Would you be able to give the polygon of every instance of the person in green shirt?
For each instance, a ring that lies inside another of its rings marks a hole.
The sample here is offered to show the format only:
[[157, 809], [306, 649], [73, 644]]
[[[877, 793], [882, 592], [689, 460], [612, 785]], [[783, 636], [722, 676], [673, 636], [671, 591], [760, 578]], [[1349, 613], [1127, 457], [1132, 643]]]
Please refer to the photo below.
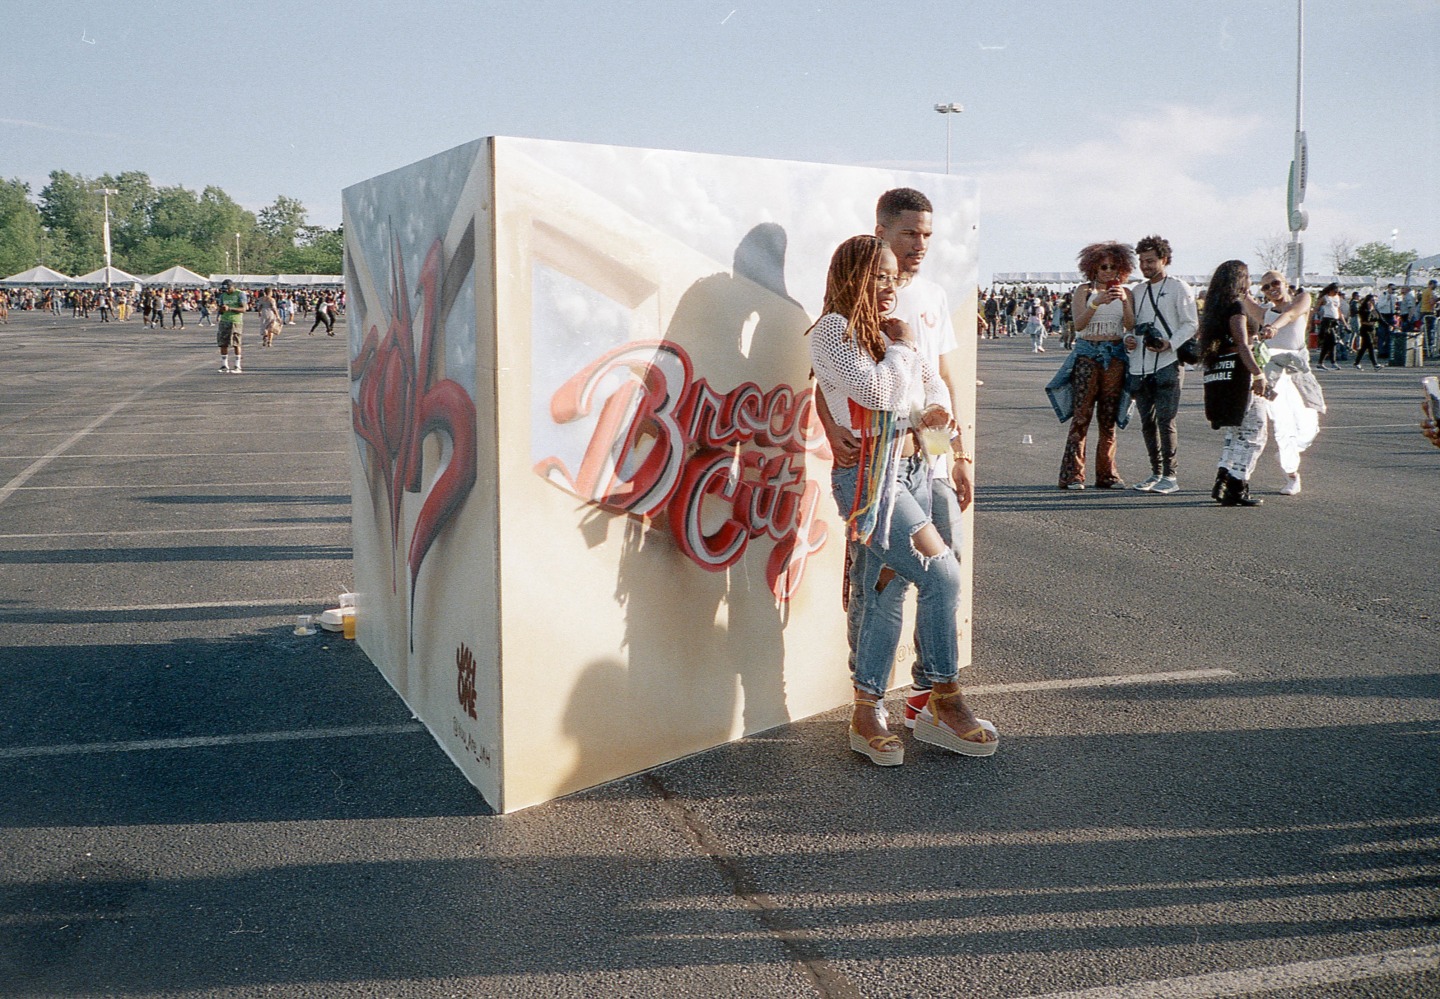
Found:
[[[243, 315], [248, 307], [248, 301], [244, 292], [234, 288], [232, 281], [227, 279], [222, 282], [217, 301], [219, 320], [217, 327], [217, 341], [222, 358], [222, 365], [218, 370], [223, 373], [242, 373], [241, 355]], [[232, 370], [229, 355], [233, 347], [234, 365]]]

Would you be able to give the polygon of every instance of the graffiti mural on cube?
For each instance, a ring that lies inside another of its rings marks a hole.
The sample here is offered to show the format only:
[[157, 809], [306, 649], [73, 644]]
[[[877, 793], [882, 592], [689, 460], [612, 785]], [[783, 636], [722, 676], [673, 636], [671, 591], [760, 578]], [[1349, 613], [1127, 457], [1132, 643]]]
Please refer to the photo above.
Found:
[[[973, 345], [976, 220], [974, 184], [959, 177], [496, 137], [478, 141], [346, 189], [347, 282], [351, 290], [356, 589], [361, 646], [492, 806], [508, 812], [841, 704], [850, 690], [840, 589], [844, 536], [829, 488], [830, 453], [814, 409], [805, 332], [818, 315], [830, 253], [845, 237], [874, 230], [874, 200], [890, 186], [920, 186], [938, 205], [926, 273], [949, 290], [962, 345]], [[973, 394], [958, 414], [973, 438]], [[960, 367], [973, 377], [973, 348]]]

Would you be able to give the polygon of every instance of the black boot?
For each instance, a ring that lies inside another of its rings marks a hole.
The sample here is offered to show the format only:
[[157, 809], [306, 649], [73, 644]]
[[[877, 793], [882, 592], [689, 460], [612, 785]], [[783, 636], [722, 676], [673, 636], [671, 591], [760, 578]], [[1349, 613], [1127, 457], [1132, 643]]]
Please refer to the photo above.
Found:
[[1211, 493], [1212, 499], [1220, 500], [1222, 491], [1229, 478], [1228, 470], [1222, 466], [1218, 471]]
[[1232, 476], [1226, 482], [1219, 502], [1225, 506], [1240, 506], [1251, 507], [1263, 504], [1263, 499], [1251, 498], [1249, 494], [1248, 481], [1239, 479]]

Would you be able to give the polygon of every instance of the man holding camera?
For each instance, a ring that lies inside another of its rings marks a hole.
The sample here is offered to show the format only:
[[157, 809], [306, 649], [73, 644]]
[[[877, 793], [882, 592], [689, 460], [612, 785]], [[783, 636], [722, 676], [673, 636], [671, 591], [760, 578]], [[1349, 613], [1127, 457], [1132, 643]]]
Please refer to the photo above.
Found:
[[1124, 337], [1124, 344], [1129, 353], [1129, 392], [1136, 402], [1152, 470], [1151, 476], [1133, 487], [1137, 490], [1167, 495], [1179, 491], [1175, 463], [1177, 448], [1176, 420], [1184, 377], [1175, 350], [1196, 335], [1199, 326], [1194, 292], [1185, 282], [1165, 274], [1173, 253], [1167, 240], [1155, 234], [1138, 241], [1136, 249], [1140, 270], [1146, 280], [1132, 289], [1136, 327]]

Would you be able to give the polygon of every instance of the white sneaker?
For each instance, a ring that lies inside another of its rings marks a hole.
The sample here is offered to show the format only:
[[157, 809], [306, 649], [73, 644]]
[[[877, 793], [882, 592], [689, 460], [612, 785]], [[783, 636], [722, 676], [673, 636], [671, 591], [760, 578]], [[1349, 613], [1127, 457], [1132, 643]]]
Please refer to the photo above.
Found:
[[1148, 492], [1153, 490], [1156, 485], [1161, 481], [1162, 477], [1157, 474], [1152, 474], [1151, 476], [1131, 487], [1138, 491]]
[[1299, 494], [1301, 491], [1301, 479], [1300, 474], [1296, 473], [1288, 476], [1287, 484], [1279, 490], [1279, 494], [1290, 496]]
[[232, 370], [232, 373], [238, 374], [243, 372], [243, 370], [241, 366], [237, 364]]
[[1177, 479], [1173, 476], [1161, 476], [1151, 491], [1155, 493], [1167, 495], [1177, 492], [1179, 488]]

